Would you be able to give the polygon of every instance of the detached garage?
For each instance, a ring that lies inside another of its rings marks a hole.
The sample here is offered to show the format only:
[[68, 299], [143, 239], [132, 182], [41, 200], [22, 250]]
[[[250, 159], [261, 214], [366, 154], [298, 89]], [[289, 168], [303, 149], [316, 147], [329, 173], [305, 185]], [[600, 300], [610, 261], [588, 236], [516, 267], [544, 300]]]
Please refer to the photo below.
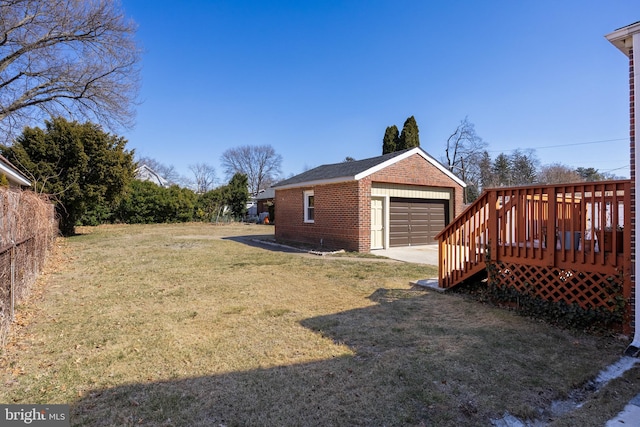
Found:
[[274, 185], [275, 193], [275, 236], [278, 241], [304, 243], [319, 248], [367, 252], [373, 249], [431, 244], [435, 243], [434, 238], [463, 208], [463, 189], [465, 184], [421, 148], [417, 147], [368, 159], [320, 166]]

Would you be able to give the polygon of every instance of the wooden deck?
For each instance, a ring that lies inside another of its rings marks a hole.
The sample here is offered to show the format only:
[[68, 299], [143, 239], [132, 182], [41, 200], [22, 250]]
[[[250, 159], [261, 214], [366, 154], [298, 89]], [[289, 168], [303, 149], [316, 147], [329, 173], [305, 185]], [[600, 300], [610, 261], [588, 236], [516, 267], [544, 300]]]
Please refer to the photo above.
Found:
[[622, 297], [629, 299], [631, 294], [631, 234], [630, 230], [631, 208], [630, 198], [631, 180], [571, 184], [499, 188], [487, 190], [437, 236], [440, 245], [439, 262], [439, 287], [444, 288], [453, 287], [486, 271], [487, 261], [497, 269], [494, 279], [505, 285], [521, 290], [533, 291], [540, 297], [556, 302], [562, 301], [586, 308], [610, 306], [614, 288], [619, 289]]

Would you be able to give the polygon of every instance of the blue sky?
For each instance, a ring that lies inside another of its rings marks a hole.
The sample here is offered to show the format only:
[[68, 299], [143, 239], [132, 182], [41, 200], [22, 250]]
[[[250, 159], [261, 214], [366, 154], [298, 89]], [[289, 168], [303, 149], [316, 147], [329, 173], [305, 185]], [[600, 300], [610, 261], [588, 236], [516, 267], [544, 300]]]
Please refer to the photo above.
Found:
[[134, 130], [122, 133], [139, 156], [147, 156], [174, 167], [184, 176], [191, 176], [188, 165], [205, 162], [215, 167], [220, 182], [226, 182], [219, 156], [233, 146], [270, 144], [281, 155], [284, 178], [322, 164], [341, 162], [346, 156], [361, 159], [380, 155], [385, 127], [395, 124], [401, 129], [406, 117], [415, 116], [420, 130], [421, 147], [439, 160], [444, 154], [446, 139], [465, 116], [475, 125], [477, 133], [488, 143], [491, 157], [517, 149], [534, 149], [542, 164], [559, 163], [574, 167], [590, 167], [629, 177], [629, 113], [628, 60], [603, 35], [640, 20], [640, 1], [634, 0], [427, 1], [423, 0], [313, 1], [121, 0], [126, 14], [139, 24], [138, 37], [143, 49], [141, 101]]

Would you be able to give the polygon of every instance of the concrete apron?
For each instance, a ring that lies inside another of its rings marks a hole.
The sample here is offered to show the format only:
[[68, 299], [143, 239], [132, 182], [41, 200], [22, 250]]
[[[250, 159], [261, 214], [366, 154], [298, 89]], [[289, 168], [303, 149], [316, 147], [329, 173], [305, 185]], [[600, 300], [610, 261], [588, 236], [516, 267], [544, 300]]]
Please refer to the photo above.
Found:
[[425, 264], [436, 266], [438, 265], [438, 244], [432, 244], [430, 245], [425, 245], [402, 247], [395, 247], [387, 249], [376, 249], [371, 251], [372, 254], [406, 262]]

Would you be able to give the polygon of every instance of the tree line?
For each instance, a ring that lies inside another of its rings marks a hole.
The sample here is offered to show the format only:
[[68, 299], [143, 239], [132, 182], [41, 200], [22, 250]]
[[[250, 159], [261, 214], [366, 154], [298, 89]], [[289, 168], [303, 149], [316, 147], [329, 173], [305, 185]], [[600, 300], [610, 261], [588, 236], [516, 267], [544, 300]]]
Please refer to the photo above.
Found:
[[[257, 195], [259, 190], [267, 187], [279, 178], [281, 158], [271, 146], [244, 146], [226, 150], [221, 158], [229, 180], [227, 184], [215, 186], [215, 170], [205, 164], [192, 165], [191, 169], [195, 176], [191, 189], [174, 182], [166, 188], [148, 182], [134, 180], [135, 169], [142, 161], [134, 162], [134, 151], [126, 149], [126, 139], [106, 132], [98, 125], [89, 122], [81, 123], [58, 117], [45, 122], [45, 128], [26, 127], [11, 145], [0, 146], [0, 152], [25, 173], [32, 182], [34, 191], [47, 194], [54, 201], [59, 219], [61, 232], [65, 235], [74, 234], [76, 225], [95, 225], [107, 222], [142, 223], [192, 221], [210, 221], [229, 216], [240, 218], [245, 214], [247, 202], [252, 194]], [[592, 168], [572, 169], [559, 164], [541, 166], [533, 150], [515, 150], [509, 154], [502, 153], [492, 159], [486, 149], [488, 145], [476, 134], [474, 125], [465, 118], [448, 138], [442, 162], [448, 169], [467, 183], [464, 202], [473, 202], [485, 188], [545, 183], [579, 182], [616, 178]], [[396, 151], [420, 144], [417, 124], [413, 116], [408, 119], [395, 147]], [[148, 158], [142, 158], [145, 163], [173, 181], [178, 176], [174, 169]], [[385, 132], [383, 147], [389, 147], [387, 135], [394, 132]]]
[[[509, 153], [500, 153], [494, 159], [489, 155], [487, 142], [478, 135], [472, 122], [464, 118], [446, 140], [444, 154], [439, 160], [447, 169], [466, 183], [464, 198], [465, 203], [473, 202], [481, 193], [483, 189], [496, 187], [538, 184], [551, 184], [606, 180], [619, 178], [613, 174], [599, 171], [595, 168], [585, 167], [573, 168], [557, 163], [542, 166], [533, 149], [516, 149]], [[382, 154], [420, 146], [417, 123], [412, 115], [405, 122], [402, 133], [399, 134], [395, 125], [386, 128], [382, 144]]]
[[134, 151], [126, 149], [126, 139], [105, 132], [100, 126], [89, 122], [79, 123], [59, 117], [45, 121], [45, 129], [26, 127], [11, 145], [0, 146], [0, 152], [28, 176], [35, 192], [48, 195], [55, 205], [62, 235], [73, 235], [77, 225], [95, 225], [107, 222], [142, 223], [169, 222], [179, 222], [196, 220], [207, 221], [218, 219], [222, 216], [242, 217], [245, 213], [249, 193], [247, 176], [239, 171], [235, 172], [227, 184], [200, 192], [174, 184], [165, 188], [150, 182], [144, 182], [133, 179], [137, 164], [134, 160]]

